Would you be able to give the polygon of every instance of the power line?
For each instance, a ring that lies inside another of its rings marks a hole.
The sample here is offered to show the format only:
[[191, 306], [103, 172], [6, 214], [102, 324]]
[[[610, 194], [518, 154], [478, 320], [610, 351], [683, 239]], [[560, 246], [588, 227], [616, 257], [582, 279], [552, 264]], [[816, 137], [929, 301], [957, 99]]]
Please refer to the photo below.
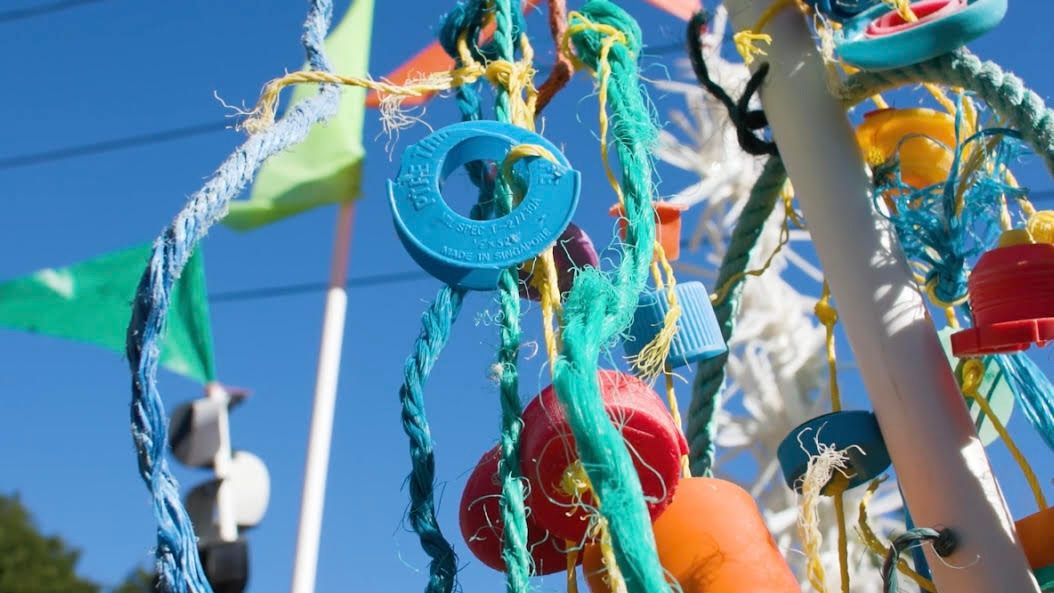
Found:
[[[224, 120], [201, 124], [191, 125], [107, 140], [53, 149], [46, 151], [0, 158], [0, 170], [8, 170], [60, 161], [167, 142], [218, 132], [230, 128], [230, 120]], [[682, 49], [684, 44], [670, 44], [652, 48], [648, 54], [665, 54]], [[551, 69], [552, 65], [548, 64], [537, 67], [541, 71]], [[99, 2], [103, 0], [75, 0], [75, 2]], [[0, 22], [4, 21], [4, 15], [10, 13], [0, 13]], [[55, 5], [72, 3], [56, 3]]]
[[0, 170], [7, 170], [116, 151], [131, 148], [173, 141], [226, 130], [231, 125], [228, 120], [202, 124], [192, 125], [113, 139], [59, 148], [41, 152], [0, 158]]
[[[324, 291], [329, 287], [325, 282], [291, 284], [229, 291], [209, 294], [209, 301], [213, 303], [238, 302], [287, 296]], [[406, 272], [379, 274], [351, 279], [344, 285], [348, 288], [360, 288], [385, 285], [405, 283], [432, 277], [424, 271]]]
[[12, 22], [45, 15], [91, 4], [100, 3], [105, 0], [64, 0], [45, 4], [0, 12], [0, 24]]

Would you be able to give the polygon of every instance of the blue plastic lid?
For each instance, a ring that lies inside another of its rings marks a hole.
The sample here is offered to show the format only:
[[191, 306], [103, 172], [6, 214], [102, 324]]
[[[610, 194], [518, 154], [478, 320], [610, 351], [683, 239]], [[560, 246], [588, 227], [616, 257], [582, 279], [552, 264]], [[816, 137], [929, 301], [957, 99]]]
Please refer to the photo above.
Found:
[[842, 411], [823, 415], [808, 421], [793, 430], [778, 447], [777, 454], [787, 485], [796, 491], [801, 489], [800, 479], [805, 476], [810, 458], [819, 454], [818, 443], [840, 450], [845, 450], [849, 460], [848, 468], [849, 480], [848, 488], [852, 488], [866, 483], [883, 473], [890, 465], [891, 461], [874, 414], [867, 411]]
[[[411, 146], [403, 154], [398, 178], [388, 181], [389, 196], [396, 230], [406, 250], [424, 270], [451, 286], [473, 290], [494, 290], [502, 271], [535, 257], [556, 240], [571, 221], [579, 198], [580, 176], [556, 147], [539, 135], [512, 125], [491, 121], [473, 121], [444, 127]], [[512, 147], [523, 144], [540, 145], [553, 154], [557, 162], [538, 157], [526, 157], [513, 167], [519, 177], [526, 179], [526, 189], [521, 201], [508, 215], [489, 220], [473, 220], [453, 211], [443, 198], [441, 190], [443, 180], [456, 169], [472, 161], [503, 161]]]

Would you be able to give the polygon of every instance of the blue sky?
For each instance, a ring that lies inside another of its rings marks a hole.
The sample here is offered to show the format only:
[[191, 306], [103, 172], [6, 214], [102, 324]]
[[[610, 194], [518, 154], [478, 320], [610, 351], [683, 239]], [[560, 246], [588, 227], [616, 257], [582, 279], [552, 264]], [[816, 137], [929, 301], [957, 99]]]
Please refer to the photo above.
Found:
[[[51, 15], [0, 24], [0, 64], [7, 80], [0, 107], [6, 118], [0, 158], [222, 120], [226, 112], [213, 94], [232, 104], [253, 104], [264, 82], [302, 63], [299, 35], [306, 3], [249, 1], [157, 3], [105, 0]], [[1, 330], [0, 493], [19, 492], [46, 531], [59, 533], [84, 550], [81, 571], [108, 585], [151, 557], [155, 528], [145, 487], [138, 478], [129, 431], [129, 377], [123, 357], [94, 347]], [[317, 591], [419, 591], [425, 582], [423, 554], [403, 522], [409, 462], [396, 399], [402, 364], [418, 331], [419, 314], [438, 287], [434, 280], [423, 280], [351, 290]], [[224, 131], [167, 143], [0, 171], [4, 216], [0, 229], [0, 278], [9, 278], [153, 239], [242, 136]], [[260, 455], [271, 471], [272, 495], [268, 516], [249, 536], [252, 556], [252, 593], [268, 593], [288, 588], [324, 294], [317, 292], [272, 299], [215, 304], [212, 310], [219, 375], [224, 382], [250, 387], [255, 395], [231, 417], [234, 446]], [[486, 376], [499, 339], [490, 315], [497, 309], [491, 294], [473, 294], [426, 391], [438, 455], [442, 526], [461, 554], [465, 591], [501, 588], [501, 576], [475, 562], [461, 541], [456, 516], [461, 487], [478, 458], [496, 441], [500, 418], [496, 389]], [[211, 292], [326, 280], [335, 213], [327, 207], [245, 235], [217, 227], [204, 244]], [[589, 81], [580, 75], [546, 112], [544, 129], [583, 173], [583, 197], [576, 219], [601, 247], [608, 244], [614, 225], [605, 212], [613, 199], [598, 167], [594, 102]], [[394, 235], [384, 197], [384, 182], [398, 167], [387, 157], [374, 113], [367, 120], [368, 161], [351, 256], [351, 277], [416, 270]], [[1054, 91], [1049, 61], [1054, 41], [1034, 32], [1054, 15], [1049, 3], [1017, 1], [1000, 29], [972, 45], [977, 53], [1019, 74], [1045, 99]], [[371, 71], [383, 75], [428, 42], [448, 1], [377, 2]], [[683, 24], [638, 0], [623, 3], [641, 22], [649, 47], [680, 43]], [[1002, 445], [991, 452], [1016, 517], [1033, 511], [1030, 500]], [[1050, 494], [1054, 459], [1020, 418], [1011, 424]], [[160, 387], [169, 407], [200, 395], [198, 386], [166, 373]], [[539, 355], [523, 364], [522, 395], [527, 399], [547, 384]], [[436, 128], [458, 119], [451, 101], [434, 101], [424, 117]], [[540, 64], [553, 60], [543, 17], [530, 18]], [[646, 77], [679, 76], [670, 54], [645, 59]], [[1048, 175], [1033, 162], [1020, 168], [1022, 182], [1038, 190], [1054, 187]], [[690, 181], [684, 174], [660, 164], [660, 193], [672, 194]], [[538, 340], [538, 311], [531, 308], [524, 319], [527, 340]], [[180, 482], [189, 487], [208, 476], [179, 468]], [[654, 95], [660, 114], [680, 105], [679, 99]], [[403, 135], [399, 147], [422, 137], [421, 125]], [[5, 0], [3, 9], [34, 6], [32, 0]], [[542, 590], [559, 590], [560, 577], [543, 580]], [[1049, 368], [1049, 350], [1034, 353]]]

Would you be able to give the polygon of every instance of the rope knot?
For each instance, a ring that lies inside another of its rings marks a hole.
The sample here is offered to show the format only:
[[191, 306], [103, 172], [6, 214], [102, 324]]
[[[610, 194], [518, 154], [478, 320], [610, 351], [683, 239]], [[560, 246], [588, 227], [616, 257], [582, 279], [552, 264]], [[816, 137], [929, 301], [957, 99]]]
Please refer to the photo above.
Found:
[[980, 359], [976, 358], [971, 358], [964, 362], [962, 370], [962, 392], [968, 395], [977, 393], [982, 383], [985, 373], [984, 365]]
[[[569, 18], [570, 25], [565, 35], [564, 45], [566, 53], [568, 40], [574, 44], [576, 55], [579, 62], [594, 71], [599, 70], [602, 55], [610, 52], [612, 61], [620, 61], [638, 55], [642, 46], [642, 34], [638, 24], [627, 12], [608, 0], [589, 0], [580, 11], [570, 13]], [[617, 46], [622, 46], [627, 53], [619, 52]]]
[[968, 294], [967, 274], [962, 256], [954, 256], [940, 263], [926, 275], [926, 289], [934, 303], [943, 307], [955, 307], [967, 301]]
[[838, 322], [838, 315], [837, 311], [830, 303], [828, 298], [824, 298], [817, 302], [814, 308], [814, 313], [821, 324], [827, 327], [832, 327]]

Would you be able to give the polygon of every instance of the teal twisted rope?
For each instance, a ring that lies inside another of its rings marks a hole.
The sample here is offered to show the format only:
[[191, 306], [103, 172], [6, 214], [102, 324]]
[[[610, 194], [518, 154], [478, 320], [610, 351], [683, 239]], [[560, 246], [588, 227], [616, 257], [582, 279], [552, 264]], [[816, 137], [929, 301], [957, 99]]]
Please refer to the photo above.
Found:
[[[771, 157], [766, 163], [752, 190], [735, 227], [714, 287], [723, 287], [733, 281], [723, 301], [715, 306], [715, 313], [725, 341], [729, 341], [733, 333], [748, 265], [766, 222], [774, 210], [788, 175], [780, 157]], [[688, 416], [687, 433], [690, 440], [690, 459], [693, 475], [712, 475], [714, 452], [715, 417], [726, 376], [727, 352], [718, 357], [701, 362], [698, 366]]]
[[434, 491], [435, 473], [435, 456], [425, 406], [423, 386], [449, 338], [452, 326], [459, 314], [465, 293], [448, 287], [441, 288], [431, 305], [423, 314], [421, 332], [414, 344], [414, 351], [404, 364], [404, 381], [400, 389], [401, 415], [404, 432], [409, 436], [412, 470], [409, 480], [411, 503], [408, 516], [412, 528], [418, 535], [422, 548], [431, 559], [429, 581], [425, 591], [429, 593], [450, 593], [454, 587], [457, 565], [455, 552], [439, 527], [435, 511]]
[[[435, 457], [426, 410], [423, 387], [447, 341], [460, 312], [465, 292], [444, 286], [423, 315], [421, 332], [414, 345], [413, 352], [404, 363], [404, 382], [400, 389], [401, 414], [404, 431], [408, 438], [411, 460], [409, 521], [429, 559], [429, 577], [425, 593], [451, 593], [456, 586], [457, 558], [453, 548], [440, 529], [436, 515], [435, 492]], [[459, 2], [444, 18], [439, 34], [441, 45], [456, 59], [455, 41], [460, 32], [478, 30], [483, 16], [482, 7]], [[493, 191], [482, 166], [467, 167], [470, 177], [479, 187], [479, 197], [472, 211], [472, 218], [484, 218]], [[479, 100], [474, 88], [464, 87], [458, 90], [458, 105], [463, 120], [475, 120], [481, 117]]]
[[[589, 0], [579, 11], [592, 22], [609, 25], [625, 34], [627, 44], [615, 43], [608, 56], [610, 72], [608, 96], [614, 146], [620, 167], [627, 222], [623, 258], [610, 279], [591, 266], [579, 272], [565, 301], [562, 333], [563, 349], [554, 366], [554, 385], [576, 443], [579, 455], [599, 502], [599, 510], [608, 523], [615, 555], [629, 593], [658, 593], [671, 591], [657, 557], [653, 533], [640, 482], [625, 443], [605, 411], [597, 379], [598, 361], [602, 348], [628, 327], [645, 284], [652, 257], [655, 234], [652, 204], [652, 172], [651, 151], [658, 133], [641, 86], [636, 58], [641, 49], [641, 32], [634, 18], [608, 0]], [[599, 71], [599, 56], [605, 35], [587, 30], [575, 34], [572, 39], [578, 56], [594, 71]]]
[[856, 105], [870, 96], [892, 88], [915, 83], [932, 83], [968, 89], [995, 110], [1005, 120], [1002, 125], [1020, 131], [1022, 137], [1044, 160], [1049, 171], [1054, 174], [1054, 112], [1048, 109], [1040, 96], [1027, 88], [1021, 79], [992, 62], [984, 62], [967, 50], [963, 49], [919, 64], [898, 69], [875, 72], [860, 72], [848, 78], [841, 91], [841, 97], [847, 106]]
[[[499, 296], [501, 312], [500, 347], [498, 353], [498, 362], [500, 366], [500, 398], [502, 419], [500, 444], [502, 456], [499, 466], [499, 478], [502, 487], [501, 508], [503, 523], [503, 559], [505, 563], [507, 593], [527, 593], [531, 571], [531, 559], [527, 546], [527, 533], [525, 496], [521, 474], [520, 453], [520, 440], [522, 429], [522, 409], [519, 397], [518, 358], [521, 342], [519, 282], [517, 267], [511, 267], [503, 271], [499, 279]], [[515, 60], [513, 37], [513, 14], [519, 12], [519, 0], [498, 0], [495, 4], [496, 27], [494, 41], [498, 59], [510, 61]], [[507, 180], [502, 179], [497, 185], [495, 193], [495, 205], [499, 215], [506, 215], [513, 210], [513, 196]], [[510, 122], [508, 90], [498, 86], [495, 108], [496, 119], [505, 122]]]

